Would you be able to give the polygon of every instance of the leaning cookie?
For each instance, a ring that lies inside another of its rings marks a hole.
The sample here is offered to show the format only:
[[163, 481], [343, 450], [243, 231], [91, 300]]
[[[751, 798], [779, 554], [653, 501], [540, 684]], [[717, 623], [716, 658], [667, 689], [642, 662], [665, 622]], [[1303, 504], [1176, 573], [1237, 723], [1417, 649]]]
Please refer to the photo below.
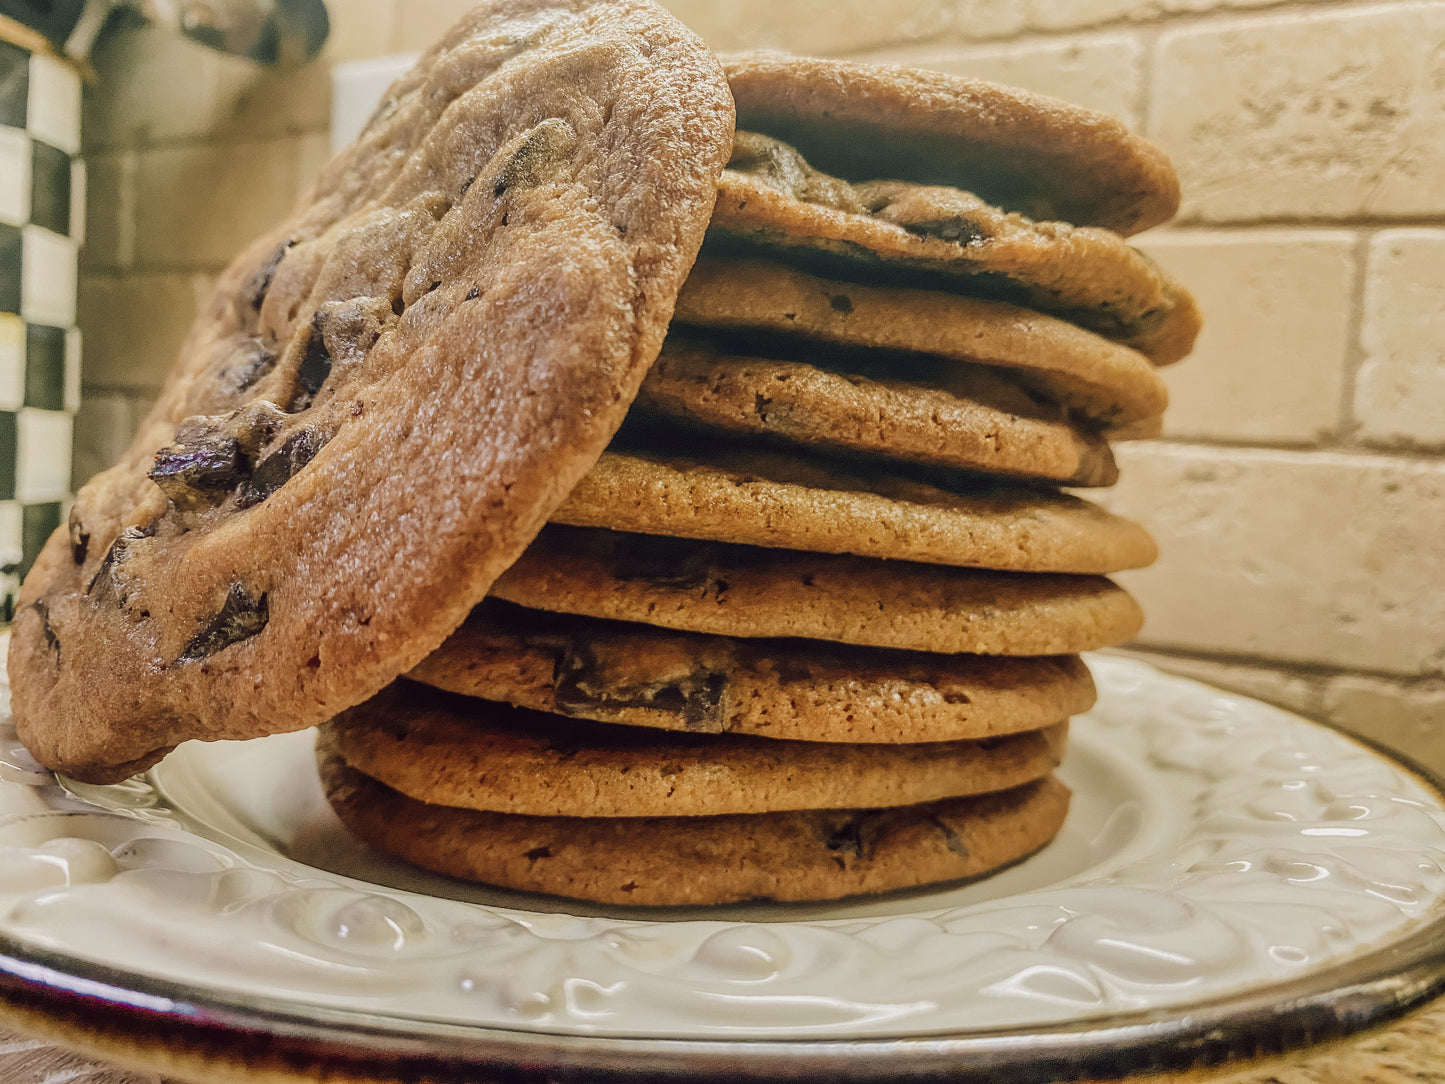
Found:
[[494, 599], [485, 600], [454, 635], [406, 676], [452, 692], [576, 718], [697, 733], [734, 733], [813, 742], [884, 743], [942, 742], [993, 737], [1040, 728], [1090, 709], [1096, 696], [1089, 672], [1077, 655], [1016, 658], [859, 648], [813, 640], [764, 640], [702, 635], [629, 622], [606, 621], [522, 608]]
[[490, 0], [474, 10], [391, 89], [356, 144], [329, 163], [295, 215], [236, 259], [193, 326], [160, 400], [119, 465], [89, 482], [37, 561], [20, 598], [8, 659], [19, 735], [45, 765], [88, 780], [114, 781], [148, 765], [185, 738], [246, 738], [309, 726], [371, 695], [440, 644], [523, 548], [612, 437], [658, 349], [709, 217], [732, 136], [732, 103], [716, 61], [696, 37], [648, 0]]
[[1059, 222], [1036, 222], [1020, 214], [1006, 212], [961, 189], [871, 178], [854, 184], [815, 171], [794, 148], [759, 133], [739, 132], [709, 228], [709, 243], [739, 242], [797, 260], [818, 261], [841, 277], [897, 278], [910, 272], [926, 272], [942, 288], [992, 297], [1058, 315], [1138, 350], [1157, 364], [1175, 362], [1188, 354], [1200, 329], [1200, 313], [1190, 294], [1148, 258], [1111, 231]]
[[520, 559], [495, 582], [493, 595], [525, 607], [718, 635], [758, 638], [796, 637], [903, 650], [1021, 656], [1073, 654], [1122, 643], [1140, 631], [1143, 613], [1128, 593], [1102, 576], [998, 572], [554, 526], [543, 531]]
[[888, 809], [805, 811], [689, 817], [578, 818], [521, 816], [432, 805], [409, 798], [349, 766], [327, 737], [318, 741], [318, 767], [327, 799], [347, 829], [373, 846], [436, 872], [513, 889], [616, 904], [659, 905], [716, 904], [750, 899], [819, 900], [902, 889], [979, 876], [1026, 857], [1054, 838], [1068, 809], [1069, 791], [1052, 777], [999, 793]]

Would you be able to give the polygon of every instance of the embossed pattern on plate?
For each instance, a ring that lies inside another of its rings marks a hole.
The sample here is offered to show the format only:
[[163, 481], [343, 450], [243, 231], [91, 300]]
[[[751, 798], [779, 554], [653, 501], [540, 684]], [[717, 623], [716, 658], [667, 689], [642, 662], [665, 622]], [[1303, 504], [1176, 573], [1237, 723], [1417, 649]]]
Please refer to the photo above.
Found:
[[374, 857], [349, 841], [319, 799], [305, 734], [180, 749], [146, 778], [104, 788], [61, 783], [32, 763], [6, 723], [0, 733], [0, 935], [16, 944], [227, 994], [387, 1018], [602, 1036], [784, 1039], [984, 1033], [1176, 1007], [1292, 980], [1409, 934], [1439, 914], [1445, 887], [1445, 802], [1411, 772], [1339, 734], [1280, 711], [1118, 658], [1092, 658], [1100, 704], [1074, 724], [1065, 775], [1077, 798], [1063, 837], [1029, 862], [979, 884], [827, 906], [612, 911], [461, 885]]

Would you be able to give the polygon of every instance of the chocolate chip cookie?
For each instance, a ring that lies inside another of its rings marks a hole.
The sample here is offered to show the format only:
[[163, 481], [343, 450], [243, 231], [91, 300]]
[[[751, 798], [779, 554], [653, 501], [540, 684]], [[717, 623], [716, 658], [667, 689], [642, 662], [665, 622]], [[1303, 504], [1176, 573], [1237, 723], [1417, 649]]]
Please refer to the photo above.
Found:
[[797, 340], [901, 355], [906, 367], [910, 354], [993, 367], [1084, 417], [1109, 427], [1123, 427], [1158, 418], [1167, 404], [1167, 390], [1153, 363], [1136, 351], [1060, 319], [1005, 303], [929, 289], [864, 284], [820, 277], [768, 260], [704, 256], [694, 267], [678, 299], [676, 318], [681, 325], [728, 333], [744, 332], [751, 340]]
[[818, 900], [886, 891], [982, 875], [1025, 857], [1052, 839], [1068, 808], [1069, 790], [1052, 777], [997, 793], [887, 809], [801, 811], [685, 817], [532, 817], [432, 805], [409, 798], [349, 766], [327, 735], [316, 748], [325, 795], [346, 827], [369, 844], [438, 872], [510, 888], [609, 903], [648, 905], [715, 904], [749, 899]]
[[837, 553], [966, 567], [1033, 572], [1107, 573], [1149, 565], [1157, 554], [1155, 543], [1142, 527], [1080, 498], [1047, 489], [1009, 485], [988, 479], [964, 478], [951, 490], [903, 476], [858, 470], [850, 465], [758, 450], [732, 453], [706, 448], [706, 459], [614, 448], [606, 452], [553, 514], [552, 523], [826, 553]]
[[1143, 616], [1131, 596], [1104, 577], [1039, 573], [1008, 573], [629, 534], [623, 532], [549, 526], [494, 586], [493, 595], [525, 607], [654, 625], [673, 629], [739, 637], [794, 637], [919, 651], [1030, 656], [1072, 654], [1124, 642], [1140, 630]]
[[1201, 323], [1193, 298], [1148, 257], [1130, 247], [1113, 231], [1053, 221], [1037, 222], [1017, 213], [1008, 213], [961, 189], [871, 178], [853, 183], [815, 171], [794, 148], [760, 133], [738, 132], [709, 229], [709, 242], [766, 249], [785, 259], [816, 264], [842, 278], [896, 279], [910, 276], [933, 281], [941, 288], [998, 299], [1059, 316], [1132, 347], [1160, 365], [1176, 361], [1190, 353]]
[[188, 336], [161, 398], [121, 463], [79, 492], [68, 525], [49, 540], [21, 595], [9, 659], [20, 736], [46, 766], [92, 781], [115, 780], [148, 765], [185, 738], [245, 738], [312, 725], [371, 695], [440, 644], [524, 547], [609, 441], [661, 344], [678, 289], [699, 247], [731, 143], [734, 110], [718, 64], [698, 39], [649, 0], [488, 0], [474, 10], [394, 85], [354, 146], [331, 161], [291, 219], [246, 250], [223, 275]]
[[416, 800], [435, 805], [535, 816], [604, 817], [701, 816], [793, 810], [899, 806], [1006, 789], [1043, 777], [1058, 765], [1065, 743], [1067, 723], [985, 740], [876, 745], [782, 741], [742, 735], [684, 734], [565, 718], [480, 699], [457, 696], [402, 680], [321, 727], [348, 765]]
[[1082, 226], [1102, 226], [1125, 236], [1164, 222], [1177, 211], [1179, 182], [1164, 152], [1109, 116], [1023, 90], [931, 71], [771, 53], [753, 53], [723, 58], [738, 111], [738, 128], [770, 135], [795, 147], [818, 168], [836, 176], [857, 179], [886, 178], [965, 189], [1002, 208], [1042, 220], [1059, 220]]
[[479, 605], [451, 638], [408, 674], [408, 678], [463, 695], [501, 701], [562, 716], [698, 733], [735, 733], [790, 740], [866, 743], [942, 742], [984, 738], [1037, 729], [1090, 709], [1096, 696], [1088, 670], [1076, 656], [1021, 658], [950, 655], [856, 647], [805, 640], [767, 640], [701, 635], [634, 623], [600, 620], [527, 609], [490, 598]]
[[934, 383], [902, 379], [853, 355], [840, 372], [806, 361], [742, 355], [674, 333], [651, 369], [634, 404], [633, 416], [657, 415], [709, 430], [763, 438], [801, 449], [811, 448], [895, 461], [1085, 486], [1112, 486], [1118, 470], [1109, 445], [1094, 428], [1070, 419], [1065, 411], [981, 366], [935, 366]]

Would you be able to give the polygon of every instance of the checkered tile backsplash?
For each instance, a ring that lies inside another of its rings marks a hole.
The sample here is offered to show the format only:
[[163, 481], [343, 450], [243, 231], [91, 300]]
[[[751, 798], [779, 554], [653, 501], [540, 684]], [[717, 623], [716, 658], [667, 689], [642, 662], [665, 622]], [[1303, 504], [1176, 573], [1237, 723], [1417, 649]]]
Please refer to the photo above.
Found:
[[72, 418], [80, 403], [80, 336], [75, 324], [77, 256], [84, 234], [84, 167], [78, 156], [80, 148], [80, 85], [76, 74], [62, 62], [0, 40], [0, 619], [9, 620], [20, 580], [50, 533], [61, 523], [68, 502]]

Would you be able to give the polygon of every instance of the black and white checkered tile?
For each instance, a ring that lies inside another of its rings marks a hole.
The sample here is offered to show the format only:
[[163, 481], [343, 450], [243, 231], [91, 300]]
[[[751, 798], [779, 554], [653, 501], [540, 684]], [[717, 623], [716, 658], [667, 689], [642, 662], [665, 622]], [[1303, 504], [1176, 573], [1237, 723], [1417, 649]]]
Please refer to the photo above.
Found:
[[72, 418], [80, 403], [80, 336], [75, 326], [77, 257], [84, 230], [84, 167], [78, 156], [80, 148], [80, 83], [74, 71], [61, 61], [0, 40], [0, 619], [9, 619], [17, 585], [49, 533], [60, 523], [69, 494]]

